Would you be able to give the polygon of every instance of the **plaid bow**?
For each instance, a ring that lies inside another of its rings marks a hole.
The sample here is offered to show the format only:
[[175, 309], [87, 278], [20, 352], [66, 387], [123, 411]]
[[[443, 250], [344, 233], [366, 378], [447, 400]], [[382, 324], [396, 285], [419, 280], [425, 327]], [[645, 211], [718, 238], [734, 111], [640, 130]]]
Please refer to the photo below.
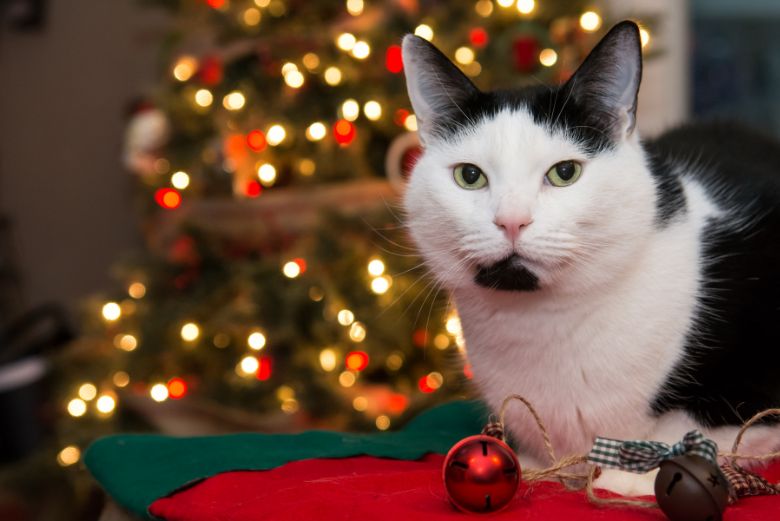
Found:
[[616, 468], [631, 472], [642, 473], [648, 472], [659, 466], [661, 462], [684, 454], [697, 455], [717, 464], [717, 444], [713, 441], [706, 438], [697, 430], [687, 432], [682, 441], [670, 446], [662, 442], [650, 441], [623, 441], [597, 437], [593, 447], [588, 455], [588, 462], [607, 468]]

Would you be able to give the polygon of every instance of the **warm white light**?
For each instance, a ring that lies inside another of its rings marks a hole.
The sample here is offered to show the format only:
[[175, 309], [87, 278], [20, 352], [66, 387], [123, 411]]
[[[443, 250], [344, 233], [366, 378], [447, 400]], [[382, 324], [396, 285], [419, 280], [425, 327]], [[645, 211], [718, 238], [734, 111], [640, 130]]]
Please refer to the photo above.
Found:
[[349, 121], [354, 121], [358, 118], [360, 111], [360, 107], [357, 101], [353, 99], [349, 99], [344, 101], [341, 108], [342, 117]]
[[197, 340], [200, 335], [200, 329], [198, 325], [192, 322], [184, 324], [181, 328], [180, 333], [182, 339], [186, 341], [191, 342]]
[[295, 70], [290, 72], [284, 76], [285, 83], [292, 88], [298, 89], [303, 85], [305, 80], [303, 75], [299, 70]]
[[343, 309], [338, 312], [337, 317], [339, 324], [346, 326], [350, 325], [354, 322], [355, 318], [354, 314], [351, 310], [347, 309]]
[[78, 394], [80, 398], [86, 401], [90, 401], [96, 397], [97, 393], [97, 389], [95, 385], [88, 382], [83, 384], [79, 387]]
[[326, 126], [321, 122], [317, 122], [310, 124], [306, 131], [306, 136], [308, 140], [313, 141], [320, 141], [326, 136], [327, 130]]
[[324, 73], [325, 80], [328, 85], [335, 86], [341, 83], [342, 79], [342, 73], [340, 69], [334, 66], [327, 68]]
[[354, 322], [350, 327], [349, 336], [352, 341], [357, 342], [362, 342], [366, 338], [367, 332], [365, 326], [360, 322]]
[[514, 2], [514, 0], [497, 0], [497, 4], [501, 7], [502, 7], [506, 8], [511, 6]]
[[178, 171], [171, 175], [171, 184], [176, 188], [181, 190], [185, 189], [189, 186], [190, 182], [190, 176], [186, 172], [182, 171]]
[[255, 8], [249, 8], [244, 11], [243, 16], [243, 22], [248, 26], [255, 26], [259, 24], [262, 16], [260, 10]]
[[286, 62], [282, 67], [281, 69], [281, 73], [284, 77], [285, 76], [291, 72], [296, 71], [298, 70], [298, 66], [294, 63], [290, 62]]
[[527, 15], [533, 12], [535, 8], [535, 0], [517, 0], [517, 8], [519, 13]]
[[366, 397], [362, 396], [357, 396], [353, 401], [353, 408], [357, 411], [362, 412], [367, 410], [368, 406], [368, 401]]
[[87, 407], [86, 402], [79, 398], [75, 398], [68, 403], [67, 408], [69, 414], [74, 417], [80, 417], [84, 415], [87, 411]]
[[247, 343], [250, 349], [258, 351], [264, 348], [266, 344], [266, 338], [264, 334], [259, 331], [255, 331], [249, 335], [247, 339]]
[[301, 269], [298, 263], [293, 261], [289, 261], [285, 263], [282, 269], [284, 275], [289, 278], [294, 278], [298, 277], [301, 273]]
[[131, 297], [135, 299], [139, 299], [145, 296], [146, 292], [146, 287], [143, 283], [139, 282], [134, 282], [129, 285], [128, 289], [128, 293]]
[[357, 16], [363, 13], [364, 7], [364, 0], [347, 0], [346, 4], [346, 8], [349, 13], [354, 16]]
[[402, 367], [403, 363], [403, 355], [399, 352], [395, 352], [390, 354], [387, 358], [385, 362], [387, 368], [392, 371], [397, 371]]
[[337, 360], [336, 353], [333, 349], [327, 348], [321, 351], [319, 355], [319, 360], [322, 367], [325, 371], [329, 372], [334, 370], [337, 364]]
[[385, 271], [386, 267], [383, 261], [379, 259], [372, 259], [368, 264], [367, 269], [369, 274], [375, 277], [382, 275]]
[[434, 35], [434, 31], [429, 25], [425, 24], [419, 24], [415, 29], [414, 34], [420, 37], [429, 41], [433, 39]]
[[134, 335], [130, 334], [117, 334], [114, 339], [114, 345], [119, 349], [130, 352], [136, 349], [138, 345], [137, 339]]
[[412, 115], [407, 116], [404, 121], [404, 127], [409, 131], [413, 132], [418, 130], [418, 126], [416, 116], [412, 114]]
[[286, 138], [287, 133], [285, 129], [282, 125], [278, 124], [274, 124], [267, 130], [266, 135], [266, 139], [269, 145], [276, 146], [283, 142]]
[[239, 91], [233, 91], [225, 96], [223, 99], [223, 106], [227, 109], [233, 111], [239, 110], [244, 107], [246, 100], [244, 95]]
[[150, 396], [154, 401], [158, 402], [162, 402], [166, 400], [169, 396], [169, 392], [167, 386], [162, 383], [157, 383], [151, 387], [149, 392]]
[[438, 372], [430, 372], [426, 377], [426, 382], [427, 386], [434, 390], [440, 388], [443, 384], [443, 376]]
[[102, 308], [102, 315], [105, 320], [110, 321], [115, 321], [120, 318], [121, 314], [121, 309], [118, 303], [114, 302], [107, 302]]
[[240, 360], [240, 368], [243, 373], [247, 375], [255, 374], [259, 368], [259, 362], [257, 358], [253, 356], [247, 356]]
[[312, 52], [311, 52], [304, 55], [302, 59], [303, 64], [307, 69], [311, 71], [315, 70], [319, 67], [320, 63], [320, 59], [318, 55]]
[[388, 275], [384, 275], [379, 277], [374, 278], [371, 282], [371, 289], [374, 293], [379, 295], [384, 294], [388, 291], [392, 284], [392, 280]]
[[542, 65], [546, 67], [552, 67], [557, 62], [558, 56], [555, 50], [549, 48], [545, 48], [540, 52], [539, 56], [539, 60]]
[[344, 51], [351, 51], [354, 47], [357, 41], [356, 37], [350, 33], [341, 33], [337, 38], [336, 43], [338, 48]]
[[478, 0], [475, 6], [475, 10], [477, 14], [483, 17], [488, 17], [492, 14], [493, 10], [493, 4], [491, 0]]
[[277, 177], [277, 173], [275, 168], [272, 164], [265, 163], [260, 166], [257, 171], [258, 177], [261, 182], [264, 186], [269, 186], [273, 185]]
[[115, 386], [119, 388], [123, 388], [127, 386], [130, 382], [130, 377], [128, 373], [124, 371], [118, 371], [113, 375], [112, 380]]
[[643, 48], [647, 46], [650, 42], [651, 38], [649, 31], [644, 28], [640, 28], [640, 37], [641, 45]]
[[451, 314], [446, 320], [445, 329], [452, 335], [456, 335], [460, 334], [462, 330], [460, 321], [459, 317], [455, 314]]
[[366, 117], [371, 121], [375, 121], [381, 118], [382, 114], [382, 107], [380, 103], [374, 100], [370, 100], [364, 104], [363, 110]]
[[302, 175], [306, 176], [310, 176], [314, 174], [316, 170], [316, 164], [313, 160], [306, 158], [302, 158], [298, 163], [298, 169]]
[[213, 94], [208, 89], [202, 88], [195, 92], [195, 96], [194, 97], [196, 104], [202, 107], [208, 107], [212, 104], [213, 100]]
[[190, 79], [196, 72], [198, 65], [196, 58], [189, 56], [182, 56], [177, 61], [173, 69], [173, 76], [179, 81], [184, 82]]
[[376, 418], [375, 422], [376, 426], [378, 429], [383, 431], [388, 429], [389, 428], [391, 423], [390, 418], [386, 415], [381, 415]]
[[271, 0], [254, 0], [255, 5], [262, 8], [268, 7], [271, 2]]
[[69, 445], [71, 446], [67, 446], [60, 451], [57, 456], [57, 461], [59, 465], [64, 467], [73, 465], [79, 461], [81, 456], [81, 452], [79, 448], [73, 445]]
[[344, 387], [349, 387], [353, 386], [356, 381], [356, 375], [351, 371], [343, 371], [339, 376], [339, 383]]
[[471, 48], [463, 46], [457, 49], [455, 53], [455, 59], [459, 64], [467, 65], [473, 62], [475, 58], [475, 53]]
[[433, 343], [436, 348], [440, 350], [445, 350], [450, 344], [450, 340], [448, 336], [440, 333], [435, 336]]
[[593, 11], [585, 11], [581, 16], [579, 20], [580, 25], [582, 29], [588, 32], [593, 32], [597, 30], [601, 27], [602, 23], [601, 17], [597, 13]]
[[98, 411], [103, 414], [109, 414], [114, 411], [116, 404], [115, 399], [111, 396], [106, 394], [99, 397], [96, 403], [96, 407]]
[[352, 49], [352, 55], [356, 58], [362, 60], [367, 58], [370, 54], [371, 50], [370, 46], [367, 42], [363, 41], [357, 41]]

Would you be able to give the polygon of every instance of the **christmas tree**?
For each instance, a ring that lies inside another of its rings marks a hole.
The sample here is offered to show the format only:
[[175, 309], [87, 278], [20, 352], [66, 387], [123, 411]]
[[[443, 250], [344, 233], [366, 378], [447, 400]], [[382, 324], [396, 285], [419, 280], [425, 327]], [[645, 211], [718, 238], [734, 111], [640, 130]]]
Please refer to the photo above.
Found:
[[317, 426], [345, 429], [392, 429], [431, 403], [469, 394], [469, 369], [457, 316], [435, 282], [429, 278], [405, 235], [398, 209], [398, 197], [418, 151], [415, 118], [405, 92], [400, 39], [410, 31], [435, 43], [479, 85], [491, 88], [564, 81], [601, 35], [604, 14], [587, 2], [491, 0], [466, 1], [408, 0], [326, 2], [297, 0], [145, 0], [170, 11], [172, 24], [165, 42], [159, 87], [134, 107], [128, 130], [124, 162], [138, 180], [137, 201], [148, 249], [117, 264], [117, 292], [85, 302], [83, 337], [63, 356], [60, 396], [63, 413], [58, 432], [58, 463], [67, 467], [79, 461], [81, 451], [94, 437], [119, 430], [145, 428], [156, 406], [167, 415], [173, 404], [196, 403], [200, 409], [272, 430]]

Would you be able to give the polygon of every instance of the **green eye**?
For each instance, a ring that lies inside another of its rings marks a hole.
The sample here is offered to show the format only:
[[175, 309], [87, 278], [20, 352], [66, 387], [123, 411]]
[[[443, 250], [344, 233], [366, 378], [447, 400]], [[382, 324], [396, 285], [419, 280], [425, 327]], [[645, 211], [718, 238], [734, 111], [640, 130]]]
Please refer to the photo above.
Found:
[[462, 188], [469, 190], [474, 190], [482, 188], [487, 185], [487, 178], [480, 168], [472, 164], [460, 164], [455, 167], [453, 171], [453, 175], [456, 182]]
[[581, 163], [572, 160], [568, 160], [557, 163], [547, 172], [546, 177], [552, 186], [563, 187], [571, 185], [578, 180], [581, 174], [582, 168]]

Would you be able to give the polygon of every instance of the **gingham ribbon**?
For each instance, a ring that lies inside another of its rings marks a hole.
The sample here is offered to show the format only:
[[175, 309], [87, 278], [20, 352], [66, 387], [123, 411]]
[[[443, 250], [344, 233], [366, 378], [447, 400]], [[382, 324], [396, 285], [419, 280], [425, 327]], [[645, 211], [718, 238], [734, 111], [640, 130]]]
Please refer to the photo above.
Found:
[[671, 445], [654, 441], [623, 441], [597, 437], [593, 447], [588, 455], [588, 462], [607, 468], [615, 468], [638, 473], [648, 472], [659, 466], [661, 462], [685, 454], [701, 456], [717, 465], [717, 444], [713, 441], [706, 438], [697, 430], [687, 432], [682, 441]]

